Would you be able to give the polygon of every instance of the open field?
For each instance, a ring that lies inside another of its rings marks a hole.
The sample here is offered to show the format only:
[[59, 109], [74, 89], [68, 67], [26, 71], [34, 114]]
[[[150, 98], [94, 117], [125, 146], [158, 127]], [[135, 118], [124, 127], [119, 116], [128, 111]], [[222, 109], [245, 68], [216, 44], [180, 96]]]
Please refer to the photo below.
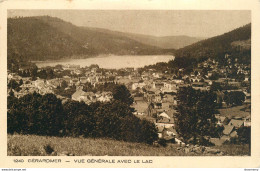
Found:
[[[176, 145], [169, 145], [166, 147], [158, 147], [150, 145], [139, 143], [134, 143], [118, 141], [107, 139], [80, 138], [62, 137], [50, 137], [46, 136], [26, 135], [8, 135], [8, 156], [40, 156], [61, 155], [65, 154], [79, 156], [106, 156], [104, 155], [113, 156], [182, 156], [201, 155], [205, 154], [187, 153], [177, 149], [179, 147]], [[215, 147], [224, 152], [225, 155], [248, 155], [249, 151], [248, 145], [226, 145], [219, 147]]]

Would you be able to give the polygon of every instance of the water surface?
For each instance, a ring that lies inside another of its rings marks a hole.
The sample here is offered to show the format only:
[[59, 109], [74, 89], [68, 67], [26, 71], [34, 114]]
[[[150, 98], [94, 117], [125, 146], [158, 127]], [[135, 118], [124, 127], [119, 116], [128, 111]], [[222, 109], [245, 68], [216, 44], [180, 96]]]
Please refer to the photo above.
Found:
[[102, 68], [113, 69], [117, 69], [129, 67], [140, 68], [138, 67], [143, 67], [146, 65], [150, 65], [155, 64], [159, 62], [167, 62], [174, 59], [174, 56], [170, 55], [157, 55], [137, 56], [129, 56], [131, 55], [123, 56], [110, 55], [105, 56], [104, 54], [104, 56], [82, 59], [67, 59], [51, 61], [34, 61], [34, 62], [39, 68], [49, 66], [54, 66], [58, 64], [65, 65], [67, 64], [80, 65], [80, 67], [90, 66], [91, 64], [95, 64], [100, 65], [98, 66]]

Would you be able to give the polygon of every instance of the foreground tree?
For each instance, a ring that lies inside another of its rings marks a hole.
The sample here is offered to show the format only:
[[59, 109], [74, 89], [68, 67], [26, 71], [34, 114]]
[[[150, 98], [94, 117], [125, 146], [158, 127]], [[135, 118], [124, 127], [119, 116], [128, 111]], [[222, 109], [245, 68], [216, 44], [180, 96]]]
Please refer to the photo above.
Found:
[[46, 135], [59, 135], [59, 132], [62, 127], [63, 121], [63, 115], [62, 117], [63, 110], [61, 100], [57, 99], [54, 94], [50, 94], [42, 95], [35, 93], [31, 94], [28, 94], [18, 99], [11, 97], [8, 98], [8, 112], [7, 116], [8, 120], [8, 127], [7, 129], [8, 133], [15, 133], [13, 132], [29, 134]]
[[113, 93], [113, 98], [116, 100], [120, 101], [129, 105], [131, 105], [133, 102], [133, 97], [132, 99], [131, 94], [125, 85], [119, 85], [115, 87], [112, 93]]
[[197, 143], [206, 145], [205, 137], [210, 136], [217, 136], [216, 125], [216, 120], [214, 115], [215, 109], [215, 105], [216, 96], [211, 92], [203, 92], [195, 90], [191, 87], [184, 87], [179, 90], [177, 95], [178, 101], [179, 99], [177, 108], [178, 112], [175, 119], [176, 125], [176, 129], [178, 133], [184, 140], [186, 142], [197, 144]]
[[64, 121], [63, 126], [64, 124], [63, 130], [63, 134], [75, 137], [80, 136], [88, 137], [93, 135], [93, 131], [95, 127], [95, 122], [94, 118], [93, 113], [88, 105], [83, 102], [74, 101], [68, 100], [64, 105]]

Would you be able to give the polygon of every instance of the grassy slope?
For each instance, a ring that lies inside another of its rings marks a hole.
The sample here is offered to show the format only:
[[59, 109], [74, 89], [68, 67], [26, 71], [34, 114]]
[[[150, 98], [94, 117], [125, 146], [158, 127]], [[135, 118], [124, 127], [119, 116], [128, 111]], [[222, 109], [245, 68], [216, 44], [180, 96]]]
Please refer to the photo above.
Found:
[[[177, 145], [169, 145], [166, 147], [157, 147], [140, 143], [136, 143], [124, 142], [106, 139], [79, 138], [63, 137], [64, 138], [56, 137], [39, 136], [31, 135], [8, 135], [8, 156], [42, 156], [49, 155], [44, 151], [44, 146], [49, 145], [59, 154], [65, 151], [73, 154], [77, 156], [89, 155], [90, 156], [102, 156], [106, 155], [111, 156], [174, 156], [197, 155], [195, 154], [186, 154], [182, 151], [177, 150]], [[228, 155], [248, 155], [248, 146], [239, 146], [241, 145], [234, 146], [226, 145], [221, 147], [220, 148]]]

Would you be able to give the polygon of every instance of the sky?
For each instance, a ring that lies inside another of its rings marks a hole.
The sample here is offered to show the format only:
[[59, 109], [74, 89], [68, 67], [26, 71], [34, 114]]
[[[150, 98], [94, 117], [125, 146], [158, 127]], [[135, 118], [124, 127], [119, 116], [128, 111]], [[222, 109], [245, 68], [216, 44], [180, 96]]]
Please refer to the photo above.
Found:
[[184, 35], [194, 37], [204, 37], [202, 38], [217, 36], [242, 26], [251, 22], [251, 11], [247, 10], [176, 10], [8, 10], [8, 17], [23, 16], [38, 16], [47, 15], [60, 18], [73, 24], [79, 26], [102, 28], [117, 31], [150, 35], [157, 36], [175, 36]]

